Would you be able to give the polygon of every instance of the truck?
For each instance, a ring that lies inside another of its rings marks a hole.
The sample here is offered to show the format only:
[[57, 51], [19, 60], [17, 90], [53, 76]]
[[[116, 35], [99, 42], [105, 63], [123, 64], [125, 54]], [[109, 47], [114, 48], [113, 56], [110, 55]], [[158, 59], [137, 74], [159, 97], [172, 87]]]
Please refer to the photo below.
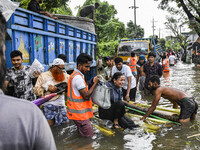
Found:
[[91, 68], [88, 76], [88, 80], [97, 74], [96, 63], [96, 53], [95, 49], [96, 49], [97, 38], [96, 34], [83, 29], [65, 23], [61, 21], [52, 19], [43, 15], [27, 10], [21, 8], [17, 8], [10, 18], [7, 23], [6, 53], [6, 63], [7, 67], [11, 67], [12, 65], [10, 58], [10, 53], [14, 50], [18, 50], [22, 52], [23, 56], [23, 65], [31, 65], [34, 60], [36, 59], [43, 65], [46, 71], [48, 67], [59, 54], [65, 54], [67, 57], [67, 62], [65, 67], [68, 72], [72, 72], [75, 67], [76, 69], [76, 60], [77, 56], [81, 53], [86, 53], [92, 56], [93, 60], [91, 64]]
[[163, 52], [160, 45], [156, 44], [156, 43], [153, 37], [151, 38], [145, 38], [127, 39], [120, 39], [119, 41], [119, 45], [117, 49], [117, 56], [122, 58], [124, 63], [126, 63], [128, 58], [131, 57], [131, 52], [134, 51], [137, 56], [137, 58], [141, 55], [145, 55], [146, 59], [147, 57], [149, 52], [154, 51], [156, 55], [156, 59], [158, 60], [160, 59], [159, 54], [162, 54]]

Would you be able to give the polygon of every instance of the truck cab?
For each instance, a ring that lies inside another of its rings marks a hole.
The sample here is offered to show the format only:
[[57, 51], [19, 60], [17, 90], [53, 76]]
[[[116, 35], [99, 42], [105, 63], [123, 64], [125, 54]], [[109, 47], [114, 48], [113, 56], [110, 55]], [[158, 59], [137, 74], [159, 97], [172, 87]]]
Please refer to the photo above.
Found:
[[160, 45], [156, 45], [154, 38], [139, 38], [135, 39], [120, 39], [119, 44], [117, 51], [117, 57], [121, 57], [122, 58], [124, 63], [126, 63], [128, 58], [131, 57], [131, 52], [134, 51], [137, 57], [138, 60], [140, 55], [145, 55], [145, 56], [147, 60], [148, 54], [148, 53], [152, 51], [156, 53], [157, 56], [158, 57], [160, 56], [157, 53], [158, 51], [161, 55], [162, 54], [162, 50]]

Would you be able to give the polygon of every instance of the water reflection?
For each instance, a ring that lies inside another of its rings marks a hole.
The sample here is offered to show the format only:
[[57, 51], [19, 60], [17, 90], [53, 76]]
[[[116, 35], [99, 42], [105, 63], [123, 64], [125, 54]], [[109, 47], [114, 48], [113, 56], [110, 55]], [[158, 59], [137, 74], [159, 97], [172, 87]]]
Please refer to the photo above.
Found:
[[[65, 125], [58, 127], [52, 129], [56, 142], [58, 150], [73, 150], [77, 149], [82, 150], [90, 150], [94, 149], [101, 150], [115, 149], [124, 150], [122, 149], [129, 150], [179, 150], [186, 149], [184, 150], [195, 149], [200, 149], [200, 136], [188, 139], [187, 137], [199, 133], [200, 118], [197, 115], [197, 120], [193, 122], [181, 127], [177, 125], [173, 125], [172, 127], [165, 127], [163, 126], [161, 130], [156, 133], [146, 133], [140, 128], [133, 130], [117, 131], [115, 136], [107, 136], [102, 134], [99, 130], [94, 128], [95, 135], [91, 138], [83, 138], [79, 136], [76, 130], [76, 126], [72, 125]], [[200, 89], [200, 68], [196, 68], [194, 64], [183, 64], [182, 62], [178, 62], [176, 66], [170, 68], [170, 72], [165, 78], [161, 77], [161, 85], [173, 87], [177, 88], [194, 96], [195, 96], [198, 103], [200, 99], [199, 95]], [[160, 105], [172, 107], [172, 105], [169, 101], [162, 98], [160, 101]], [[146, 97], [141, 97], [150, 102], [151, 102], [154, 96], [148, 96]]]

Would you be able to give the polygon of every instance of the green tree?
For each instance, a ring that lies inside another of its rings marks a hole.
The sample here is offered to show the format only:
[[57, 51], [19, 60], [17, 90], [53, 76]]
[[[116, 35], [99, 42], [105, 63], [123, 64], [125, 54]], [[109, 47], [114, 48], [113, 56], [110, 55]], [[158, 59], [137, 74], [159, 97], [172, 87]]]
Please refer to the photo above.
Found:
[[166, 50], [172, 49], [174, 51], [178, 51], [180, 48], [180, 43], [178, 41], [174, 40], [167, 40], [165, 44]]
[[106, 56], [115, 56], [115, 48], [118, 46], [119, 42], [117, 41], [110, 41], [108, 42], [100, 42], [102, 43], [98, 42], [97, 45], [97, 49], [99, 55], [100, 53], [103, 57]]
[[[175, 39], [176, 39], [176, 43], [180, 43], [179, 44], [176, 48], [176, 46], [174, 46], [175, 48], [173, 49], [176, 49], [178, 47], [179, 50], [181, 46], [182, 48], [183, 49], [185, 54], [186, 54], [187, 46], [188, 41], [189, 43], [188, 38], [189, 36], [188, 35], [184, 36], [183, 37], [179, 31], [182, 25], [186, 23], [184, 22], [183, 22], [182, 18], [179, 18], [171, 16], [172, 17], [167, 17], [167, 22], [165, 22], [166, 28], [167, 28], [172, 32]], [[186, 55], [185, 56], [186, 58]]]
[[[87, 5], [90, 5], [96, 3], [94, 2], [98, 2], [101, 5], [95, 11], [95, 25], [98, 42], [97, 40], [97, 54], [101, 54], [102, 56], [114, 54], [115, 47], [117, 46], [119, 39], [124, 37], [125, 35], [125, 27], [124, 23], [120, 22], [119, 20], [115, 18], [115, 16], [117, 13], [116, 9], [115, 9], [114, 5], [111, 5], [107, 2], [106, 1], [102, 2], [99, 0], [86, 0], [83, 5], [83, 6], [79, 6], [76, 8], [79, 8], [77, 15], [78, 16], [81, 9], [82, 8]], [[90, 15], [89, 18], [91, 18]]]
[[166, 40], [163, 38], [162, 38], [159, 40], [162, 50], [166, 51], [164, 50], [166, 50], [166, 45], [165, 47]]
[[103, 25], [99, 25], [98, 28], [99, 30], [98, 34], [99, 42], [107, 42], [115, 40], [119, 40], [119, 38], [123, 38], [125, 35], [125, 27], [124, 23], [121, 22], [117, 19], [112, 19], [107, 22], [107, 23]]
[[[115, 14], [117, 14], [117, 12], [114, 6], [115, 5], [109, 5], [109, 3], [105, 1], [106, 2], [102, 2], [99, 0], [86, 0], [83, 5], [84, 6], [79, 6], [79, 10], [78, 11], [77, 16], [81, 16], [80, 15], [79, 13], [82, 8], [88, 5], [94, 5], [95, 2], [97, 2], [101, 5], [95, 11], [95, 24], [97, 37], [99, 42], [104, 41], [113, 40], [117, 39], [117, 35], [120, 36], [124, 34], [120, 32], [125, 32], [125, 28], [122, 22], [119, 22], [118, 19], [115, 19]], [[91, 18], [91, 16], [86, 16], [89, 18]], [[118, 35], [117, 33], [118, 31]], [[113, 31], [115, 32], [112, 32]]]
[[123, 38], [125, 35], [125, 27], [124, 23], [120, 22], [119, 20], [115, 18], [115, 14], [117, 14], [117, 12], [114, 6], [113, 5], [109, 5], [108, 2], [102, 2], [99, 7], [96, 11], [96, 29], [97, 37], [99, 41], [100, 42], [104, 41], [104, 42], [112, 40], [118, 40], [119, 38]]
[[[115, 8], [114, 9], [114, 5], [109, 5], [109, 3], [107, 1], [103, 2], [102, 2], [99, 0], [86, 0], [82, 6], [79, 6], [79, 10], [78, 11], [77, 16], [80, 16], [80, 10], [84, 7], [88, 5], [92, 5], [93, 4], [94, 6], [95, 2], [97, 2], [101, 5], [98, 7], [99, 8], [95, 10], [95, 18], [96, 24], [100, 24], [101, 25], [106, 24], [109, 20], [114, 18], [115, 14], [117, 14], [117, 12]], [[91, 16], [86, 16], [89, 18], [91, 18]]]
[[[131, 39], [135, 38], [135, 23], [134, 25], [133, 21], [130, 20], [127, 24], [126, 32], [126, 36], [127, 38], [131, 38]], [[142, 26], [138, 25], [137, 26], [137, 32], [136, 37], [139, 38], [143, 38], [144, 36], [144, 29], [140, 27]]]
[[[43, 0], [43, 3], [40, 5], [43, 10], [46, 11], [50, 12], [51, 13], [59, 14], [72, 15], [72, 12], [70, 8], [67, 3], [70, 0]], [[13, 1], [20, 2], [20, 5], [18, 5], [22, 8], [27, 9], [28, 7], [28, 3], [29, 5], [30, 0], [15, 0]]]
[[[159, 8], [166, 10], [172, 14], [178, 15], [176, 14], [178, 14], [182, 17], [186, 19], [187, 17], [187, 21], [190, 23], [190, 27], [193, 27], [197, 34], [200, 36], [200, 11], [199, 7], [200, 5], [200, 1], [198, 0], [158, 0], [160, 1]], [[173, 7], [172, 3], [175, 3], [177, 7]], [[184, 17], [185, 15], [186, 17], [186, 18]]]
[[102, 24], [100, 25], [106, 24], [109, 20], [114, 19], [116, 14], [117, 14], [117, 10], [115, 9], [114, 5], [109, 5], [109, 3], [105, 1], [105, 2], [100, 3], [100, 5], [96, 12], [96, 23], [98, 24]]
[[56, 8], [52, 8], [51, 13], [55, 14], [59, 14], [68, 15], [72, 16], [72, 11], [67, 3], [66, 4]]

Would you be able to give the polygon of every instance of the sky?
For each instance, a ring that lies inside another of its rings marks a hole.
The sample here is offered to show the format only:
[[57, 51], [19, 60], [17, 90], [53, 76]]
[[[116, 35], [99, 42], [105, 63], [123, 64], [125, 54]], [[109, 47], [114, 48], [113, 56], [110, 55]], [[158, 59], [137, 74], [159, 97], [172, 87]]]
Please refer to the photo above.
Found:
[[[140, 8], [137, 8], [136, 11], [136, 24], [142, 26], [140, 27], [144, 28], [145, 35], [144, 37], [146, 38], [153, 34], [153, 27], [152, 29], [153, 23], [153, 18], [154, 20], [154, 27], [155, 25], [154, 35], [158, 35], [159, 37], [159, 30], [160, 32], [160, 38], [164, 38], [166, 36], [172, 35], [172, 33], [168, 30], [166, 28], [164, 24], [165, 21], [166, 23], [166, 16], [169, 15], [167, 11], [164, 11], [157, 8], [159, 3], [159, 2], [152, 0], [136, 0], [136, 6]], [[118, 12], [115, 18], [119, 18], [119, 21], [123, 22], [126, 25], [131, 19], [134, 23], [134, 9], [129, 9], [130, 6], [134, 6], [134, 0], [107, 0], [108, 3], [115, 6], [115, 8], [117, 11]], [[86, 0], [71, 0], [71, 2], [69, 4], [70, 8], [72, 9], [74, 17], [76, 15], [78, 10], [73, 9], [78, 5], [82, 6], [85, 1]], [[102, 2], [104, 1], [102, 0], [101, 0]]]

